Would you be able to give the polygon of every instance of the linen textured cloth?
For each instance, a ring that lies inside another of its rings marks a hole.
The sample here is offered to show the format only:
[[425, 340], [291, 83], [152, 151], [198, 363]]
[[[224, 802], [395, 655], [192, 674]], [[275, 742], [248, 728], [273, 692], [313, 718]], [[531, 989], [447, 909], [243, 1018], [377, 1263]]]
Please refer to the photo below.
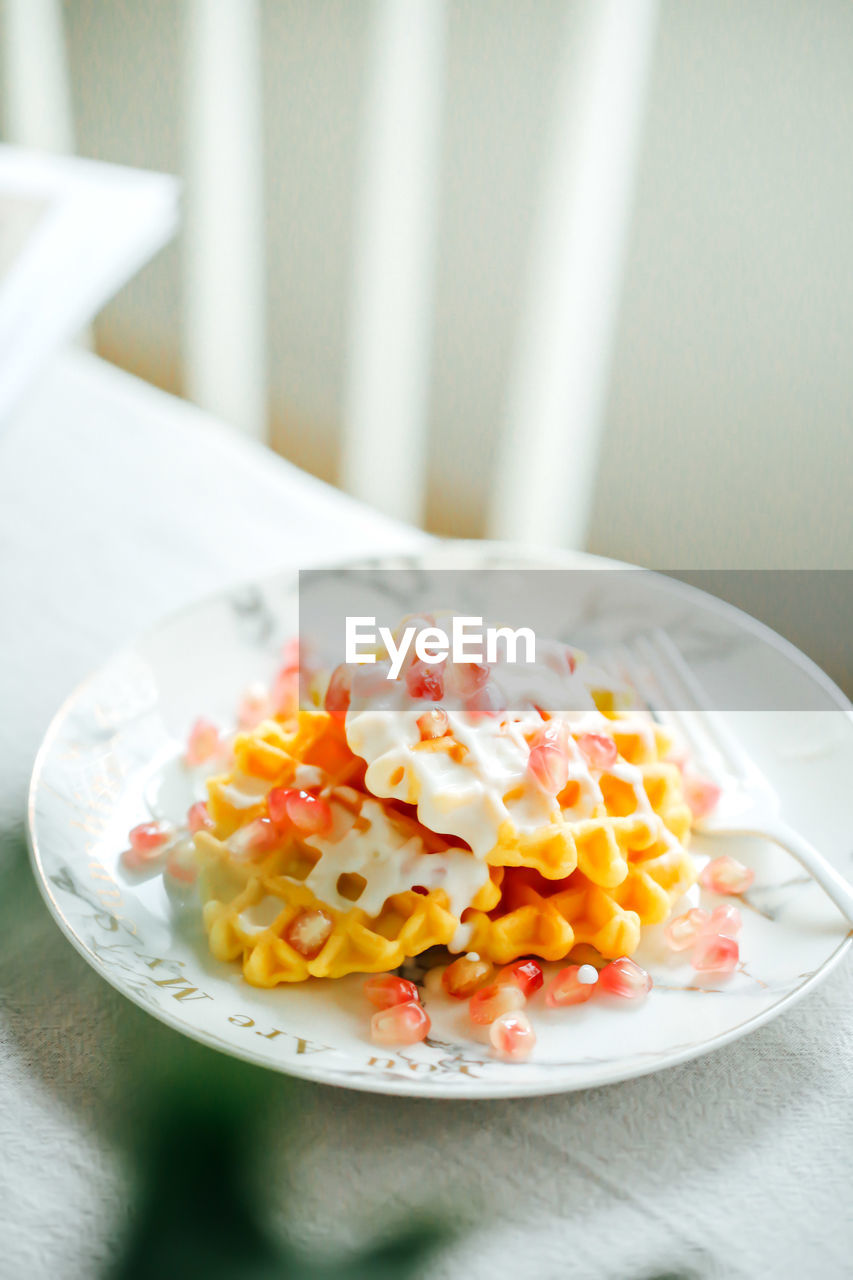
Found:
[[[55, 365], [0, 437], [0, 1144], [0, 1276], [92, 1277], [102, 1273], [126, 1227], [135, 1178], [115, 1133], [129, 1098], [173, 1053], [179, 1037], [110, 988], [70, 947], [42, 904], [28, 864], [24, 836], [25, 795], [33, 757], [57, 704], [77, 682], [125, 641], [175, 607], [224, 585], [323, 557], [416, 548], [424, 538], [356, 505], [193, 410], [88, 357], [76, 354]], [[261, 1173], [275, 1224], [312, 1248], [345, 1249], [423, 1211], [450, 1212], [463, 1230], [424, 1270], [427, 1277], [623, 1280], [661, 1275], [842, 1279], [853, 1270], [853, 1095], [853, 969], [848, 958], [820, 989], [768, 1026], [695, 1062], [626, 1083], [574, 1094], [527, 1100], [454, 1102], [389, 1098], [300, 1083], [277, 1103], [273, 1087]], [[300, 1123], [285, 1145], [276, 1140], [296, 1097]]]

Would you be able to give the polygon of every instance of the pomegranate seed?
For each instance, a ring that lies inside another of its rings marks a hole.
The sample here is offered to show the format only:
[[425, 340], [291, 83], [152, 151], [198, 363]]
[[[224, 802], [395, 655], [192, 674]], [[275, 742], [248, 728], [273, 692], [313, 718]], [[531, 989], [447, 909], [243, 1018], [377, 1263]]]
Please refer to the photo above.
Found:
[[721, 787], [712, 781], [697, 774], [686, 768], [682, 774], [685, 799], [694, 819], [699, 820], [708, 815], [718, 804], [721, 794]]
[[503, 968], [498, 972], [496, 980], [497, 984], [508, 983], [515, 983], [527, 999], [542, 987], [544, 979], [541, 965], [535, 959], [518, 960]]
[[706, 926], [702, 931], [703, 933], [723, 935], [730, 938], [735, 938], [742, 928], [742, 915], [736, 906], [729, 904], [723, 904], [714, 909]]
[[684, 950], [692, 946], [698, 937], [704, 930], [711, 918], [710, 913], [702, 908], [693, 908], [671, 920], [664, 930], [665, 937], [670, 947], [676, 951]]
[[346, 664], [341, 664], [332, 673], [325, 696], [324, 703], [325, 710], [334, 719], [343, 721], [349, 708], [352, 677], [352, 672]]
[[333, 930], [333, 921], [327, 913], [319, 909], [308, 909], [302, 911], [290, 921], [283, 934], [284, 940], [305, 959], [312, 959], [318, 955], [325, 945]]
[[599, 770], [607, 769], [615, 763], [618, 755], [616, 744], [613, 738], [607, 735], [591, 733], [584, 733], [577, 739], [577, 743], [589, 766]]
[[210, 721], [199, 717], [194, 723], [189, 733], [184, 760], [188, 766], [194, 767], [202, 764], [209, 760], [218, 752], [220, 745], [220, 739], [218, 727]]
[[519, 986], [514, 983], [492, 983], [477, 990], [471, 998], [469, 1004], [470, 1020], [479, 1025], [489, 1025], [494, 1019], [502, 1014], [521, 1009], [527, 1001]]
[[298, 709], [299, 701], [299, 669], [282, 668], [277, 674], [274, 680], [270, 696], [270, 700], [274, 714], [284, 717], [295, 715]]
[[490, 666], [484, 663], [470, 662], [448, 664], [448, 679], [455, 693], [462, 699], [468, 698], [488, 682], [491, 672]]
[[535, 1033], [527, 1016], [522, 1010], [501, 1014], [492, 1022], [489, 1033], [489, 1038], [494, 1049], [499, 1056], [508, 1060], [518, 1061], [528, 1058], [536, 1042]]
[[700, 882], [705, 888], [720, 894], [742, 894], [753, 884], [755, 872], [726, 854], [711, 861], [700, 874]]
[[270, 714], [272, 709], [267, 689], [262, 683], [255, 683], [245, 688], [238, 705], [237, 717], [240, 727], [244, 729], [253, 728]]
[[491, 963], [472, 956], [461, 956], [445, 968], [441, 977], [441, 984], [445, 992], [454, 999], [467, 999], [493, 975], [493, 967]]
[[281, 670], [286, 671], [299, 670], [301, 659], [300, 642], [298, 637], [292, 637], [283, 644], [281, 652]]
[[125, 870], [134, 873], [151, 872], [155, 870], [164, 851], [159, 850], [155, 852], [142, 853], [132, 848], [127, 848], [121, 855], [121, 862]]
[[288, 823], [301, 832], [307, 834], [318, 834], [328, 830], [332, 823], [332, 813], [329, 804], [323, 799], [304, 790], [296, 789], [274, 788], [268, 795], [268, 809], [271, 821], [280, 826]]
[[555, 743], [546, 742], [535, 745], [531, 750], [528, 762], [528, 768], [531, 774], [547, 794], [555, 795], [564, 788], [568, 780], [568, 759], [566, 753]]
[[414, 699], [426, 699], [438, 702], [444, 695], [444, 684], [442, 672], [438, 665], [432, 665], [416, 660], [408, 669], [405, 676], [406, 685], [409, 695]]
[[166, 875], [176, 882], [182, 885], [190, 885], [196, 882], [197, 874], [197, 866], [194, 849], [191, 841], [183, 840], [176, 843], [170, 850], [165, 869]]
[[365, 983], [365, 993], [369, 1001], [380, 1008], [388, 1008], [397, 1005], [420, 1000], [418, 989], [414, 983], [394, 975], [384, 974], [370, 977]]
[[193, 804], [188, 811], [187, 816], [187, 823], [190, 833], [195, 834], [200, 831], [213, 829], [214, 823], [209, 813], [207, 805], [204, 801], [200, 801]]
[[488, 681], [466, 699], [465, 707], [468, 712], [475, 714], [490, 716], [498, 715], [506, 710], [506, 701], [494, 682]]
[[704, 934], [698, 939], [692, 955], [692, 964], [696, 971], [730, 973], [736, 968], [739, 958], [739, 944], [732, 938], [721, 935]]
[[447, 715], [443, 708], [437, 707], [425, 712], [417, 718], [416, 722], [422, 740], [436, 739], [444, 736], [448, 732], [449, 723]]
[[237, 858], [262, 855], [270, 851], [279, 843], [280, 835], [275, 826], [268, 818], [261, 817], [256, 819], [236, 831], [228, 840], [228, 847]]
[[428, 1035], [431, 1025], [430, 1018], [421, 1004], [415, 1000], [380, 1010], [372, 1016], [370, 1026], [371, 1039], [376, 1043], [390, 1046], [413, 1044], [423, 1040]]
[[553, 1008], [585, 1003], [593, 994], [599, 974], [595, 970], [595, 980], [589, 980], [589, 974], [582, 974], [582, 970], [594, 967], [572, 965], [560, 970], [549, 984], [545, 994], [546, 1005]]
[[350, 691], [351, 703], [356, 702], [363, 706], [370, 705], [372, 699], [381, 698], [388, 693], [389, 687], [394, 683], [390, 681], [390, 660], [385, 659], [371, 663], [361, 662], [352, 668]]
[[153, 854], [161, 850], [170, 839], [172, 835], [171, 829], [167, 824], [158, 822], [149, 822], [140, 824], [131, 829], [128, 836], [129, 843], [132, 850], [139, 855]]
[[606, 965], [599, 974], [599, 982], [603, 990], [611, 994], [627, 999], [637, 999], [645, 997], [652, 988], [652, 980], [649, 974], [632, 960], [626, 957], [622, 957]]

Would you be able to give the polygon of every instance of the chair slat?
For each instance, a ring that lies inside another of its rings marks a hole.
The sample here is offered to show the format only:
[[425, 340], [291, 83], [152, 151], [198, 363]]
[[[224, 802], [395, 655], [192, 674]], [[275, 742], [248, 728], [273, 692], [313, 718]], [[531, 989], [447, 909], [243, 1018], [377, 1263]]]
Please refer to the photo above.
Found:
[[586, 0], [570, 8], [549, 158], [543, 180], [508, 384], [504, 429], [489, 515], [489, 532], [495, 537], [544, 544], [585, 545], [595, 479], [644, 101], [657, 17], [657, 0]]
[[425, 448], [432, 321], [433, 276], [443, 72], [445, 12], [443, 0], [374, 0], [368, 64], [359, 183], [356, 205], [347, 359], [344, 390], [341, 482], [348, 491], [393, 516], [418, 523], [422, 517], [425, 489]]
[[9, 142], [22, 146], [65, 154], [74, 151], [73, 117], [61, 0], [5, 0], [0, 13], [2, 32], [0, 43], [3, 64], [4, 108], [4, 135]]
[[260, 9], [258, 0], [187, 0], [185, 62], [185, 129], [184, 290], [183, 342], [185, 393], [199, 405], [261, 440], [267, 436], [266, 324], [264, 249]]

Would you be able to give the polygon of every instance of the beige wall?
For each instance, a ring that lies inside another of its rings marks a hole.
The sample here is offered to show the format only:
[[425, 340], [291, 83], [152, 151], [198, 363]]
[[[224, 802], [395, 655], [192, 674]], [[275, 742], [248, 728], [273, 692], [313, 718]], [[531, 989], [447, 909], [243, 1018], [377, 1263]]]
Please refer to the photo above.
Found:
[[[851, 363], [853, 323], [853, 6], [842, 0], [665, 0], [655, 59], [591, 540], [592, 549], [652, 565], [847, 566], [853, 565]], [[466, 535], [480, 532], [534, 190], [554, 79], [560, 0], [453, 0], [450, 6], [449, 55], [433, 379], [429, 519], [433, 528]], [[363, 68], [365, 4], [358, 0], [268, 0], [264, 7], [270, 353], [275, 436], [289, 457], [332, 477], [340, 398], [355, 137]], [[180, 0], [68, 0], [66, 13], [71, 44], [79, 149], [87, 155], [180, 171]], [[173, 246], [108, 308], [97, 328], [100, 346], [112, 358], [169, 387], [179, 388], [179, 249]]]

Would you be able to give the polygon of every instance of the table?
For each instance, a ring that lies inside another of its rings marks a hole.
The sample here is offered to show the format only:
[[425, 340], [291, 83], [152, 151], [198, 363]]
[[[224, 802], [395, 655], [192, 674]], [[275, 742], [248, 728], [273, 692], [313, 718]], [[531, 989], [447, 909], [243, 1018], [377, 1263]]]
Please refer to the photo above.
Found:
[[[93, 1276], [113, 1256], [127, 1219], [133, 1176], [115, 1124], [151, 1064], [169, 1058], [179, 1037], [113, 991], [76, 954], [47, 915], [27, 864], [23, 825], [25, 792], [33, 756], [54, 709], [74, 684], [132, 634], [185, 601], [238, 580], [322, 557], [421, 546], [425, 536], [371, 512], [235, 434], [206, 415], [81, 352], [60, 357], [0, 435], [0, 1045], [0, 1276]], [[704, 1059], [632, 1082], [561, 1097], [490, 1102], [445, 1102], [384, 1098], [298, 1082], [299, 1130], [286, 1146], [276, 1142], [275, 1088], [263, 1161], [275, 1224], [309, 1245], [348, 1247], [369, 1239], [378, 1224], [427, 1209], [461, 1218], [464, 1233], [428, 1266], [428, 1276], [622, 1279], [666, 1273], [735, 1277], [843, 1277], [851, 1272], [853, 968], [848, 959], [820, 990], [770, 1025]], [[298, 1170], [298, 1199], [282, 1189]]]

